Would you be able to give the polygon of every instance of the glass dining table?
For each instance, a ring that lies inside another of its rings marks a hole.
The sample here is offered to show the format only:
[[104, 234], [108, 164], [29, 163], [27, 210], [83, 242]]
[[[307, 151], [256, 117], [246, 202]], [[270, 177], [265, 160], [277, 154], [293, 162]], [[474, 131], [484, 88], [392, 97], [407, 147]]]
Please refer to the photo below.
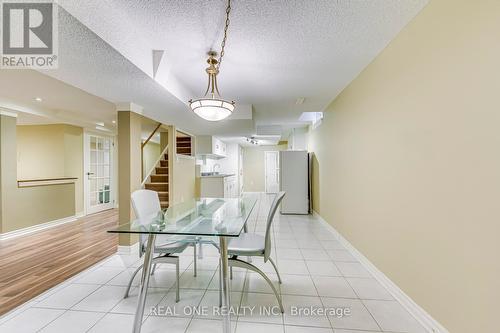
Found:
[[157, 235], [171, 235], [173, 241], [180, 241], [193, 242], [193, 237], [203, 242], [212, 242], [219, 248], [220, 258], [222, 304], [221, 313], [224, 333], [231, 333], [230, 311], [230, 300], [228, 262], [228, 241], [234, 237], [239, 237], [247, 222], [249, 217], [257, 202], [257, 196], [252, 194], [245, 194], [238, 198], [199, 198], [170, 206], [166, 211], [160, 211], [146, 219], [137, 219], [107, 231], [111, 233], [140, 234], [147, 236], [147, 243], [144, 255], [144, 262], [134, 323], [133, 332], [139, 333], [141, 329], [147, 292], [152, 268], [152, 261], [154, 254], [154, 244]]

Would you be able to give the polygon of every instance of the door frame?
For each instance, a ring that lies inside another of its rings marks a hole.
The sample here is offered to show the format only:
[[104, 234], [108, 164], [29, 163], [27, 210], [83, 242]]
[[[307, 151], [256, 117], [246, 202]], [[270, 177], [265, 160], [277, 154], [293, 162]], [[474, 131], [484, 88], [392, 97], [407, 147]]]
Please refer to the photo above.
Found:
[[[85, 130], [83, 138], [83, 151], [84, 155], [83, 162], [83, 173], [82, 178], [84, 191], [83, 195], [84, 205], [84, 216], [109, 209], [116, 208], [117, 189], [116, 184], [117, 170], [115, 158], [116, 154], [115, 153], [116, 146], [115, 141], [116, 137], [113, 133], [108, 134]], [[97, 136], [111, 138], [110, 161], [110, 202], [107, 204], [100, 207], [103, 208], [96, 211], [91, 211], [89, 206], [90, 200], [89, 195], [90, 197], [88, 175], [90, 163], [90, 136]]]
[[[265, 190], [264, 188], [265, 193], [277, 193], [279, 192], [280, 178], [280, 170], [279, 151], [264, 151], [264, 166], [265, 170], [264, 174], [265, 182]], [[277, 163], [276, 174], [278, 178], [277, 185], [278, 183], [278, 188], [277, 192], [268, 192], [267, 175], [267, 155], [269, 154], [275, 154]]]

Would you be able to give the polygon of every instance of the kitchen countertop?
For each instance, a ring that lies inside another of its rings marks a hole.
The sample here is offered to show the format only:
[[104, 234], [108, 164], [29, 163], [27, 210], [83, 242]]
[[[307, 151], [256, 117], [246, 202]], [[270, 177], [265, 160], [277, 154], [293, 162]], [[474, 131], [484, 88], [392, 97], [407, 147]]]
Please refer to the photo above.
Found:
[[201, 176], [199, 177], [202, 178], [221, 178], [234, 176], [237, 174], [217, 174], [217, 175]]

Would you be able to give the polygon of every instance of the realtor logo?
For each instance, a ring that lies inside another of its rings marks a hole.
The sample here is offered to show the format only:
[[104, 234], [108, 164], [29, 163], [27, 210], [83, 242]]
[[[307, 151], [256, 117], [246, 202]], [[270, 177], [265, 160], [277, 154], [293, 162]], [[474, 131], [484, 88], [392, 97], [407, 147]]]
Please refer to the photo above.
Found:
[[18, 69], [52, 69], [57, 68], [57, 6], [51, 1], [1, 1], [2, 36], [1, 59], [0, 67], [3, 69], [9, 68]]

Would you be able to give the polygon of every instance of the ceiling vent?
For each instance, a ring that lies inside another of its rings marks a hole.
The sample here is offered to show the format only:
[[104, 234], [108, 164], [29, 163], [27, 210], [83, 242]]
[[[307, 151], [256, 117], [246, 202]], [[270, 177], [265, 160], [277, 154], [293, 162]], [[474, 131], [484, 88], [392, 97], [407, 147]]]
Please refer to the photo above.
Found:
[[282, 134], [282, 130], [281, 126], [277, 125], [269, 125], [267, 126], [256, 126], [256, 135], [259, 136], [281, 136]]
[[302, 105], [304, 103], [305, 99], [304, 97], [299, 97], [301, 98], [297, 98], [295, 102], [296, 105]]

